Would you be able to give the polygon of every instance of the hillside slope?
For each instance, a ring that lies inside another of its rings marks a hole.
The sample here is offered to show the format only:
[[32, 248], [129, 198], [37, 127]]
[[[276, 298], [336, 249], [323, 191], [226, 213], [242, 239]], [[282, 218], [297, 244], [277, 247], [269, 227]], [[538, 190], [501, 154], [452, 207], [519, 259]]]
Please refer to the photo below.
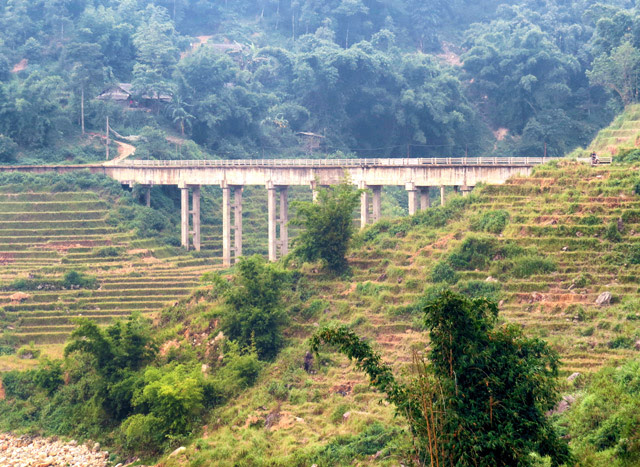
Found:
[[[320, 325], [341, 322], [372, 340], [387, 362], [401, 372], [409, 368], [413, 351], [425, 350], [426, 336], [422, 329], [420, 299], [443, 285], [432, 284], [435, 266], [442, 262], [456, 263], [452, 257], [470, 249], [469, 238], [492, 247], [483, 267], [458, 267], [456, 289], [472, 295], [489, 295], [500, 301], [500, 319], [522, 325], [527, 335], [545, 338], [562, 358], [561, 374], [588, 373], [639, 354], [637, 326], [640, 274], [640, 198], [633, 192], [638, 181], [637, 167], [629, 164], [593, 167], [568, 160], [537, 168], [531, 177], [512, 179], [504, 185], [479, 187], [470, 198], [453, 198], [445, 208], [434, 208], [409, 218], [381, 222], [366, 229], [358, 238], [350, 260], [353, 276], [347, 280], [328, 278], [311, 269], [305, 270], [313, 297], [298, 306], [303, 310], [289, 331], [293, 343], [261, 379], [261, 383], [214, 414], [202, 438], [179, 459], [171, 459], [162, 465], [302, 465], [325, 458], [342, 465], [354, 462], [358, 465], [395, 465], [403, 459], [397, 443], [408, 447], [409, 441], [402, 420], [393, 418], [392, 408], [379, 404], [381, 395], [369, 389], [364, 379], [344, 358], [328, 353], [315, 365], [315, 373], [307, 374], [302, 369], [307, 337]], [[482, 231], [482, 221], [498, 212], [509, 213], [504, 230]], [[377, 443], [366, 444], [376, 423], [381, 425]], [[600, 306], [595, 303], [603, 292], [611, 293], [611, 304]]]

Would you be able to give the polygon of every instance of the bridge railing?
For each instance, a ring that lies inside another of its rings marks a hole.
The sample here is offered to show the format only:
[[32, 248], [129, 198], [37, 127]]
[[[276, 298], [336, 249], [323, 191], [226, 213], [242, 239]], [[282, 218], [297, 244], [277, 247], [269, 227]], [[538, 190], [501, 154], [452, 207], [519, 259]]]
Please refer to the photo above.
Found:
[[548, 157], [444, 157], [440, 158], [378, 158], [356, 159], [265, 159], [211, 160], [131, 160], [118, 163], [119, 166], [136, 167], [273, 167], [388, 167], [408, 166], [412, 167], [419, 166], [527, 166], [543, 164], [558, 158]]

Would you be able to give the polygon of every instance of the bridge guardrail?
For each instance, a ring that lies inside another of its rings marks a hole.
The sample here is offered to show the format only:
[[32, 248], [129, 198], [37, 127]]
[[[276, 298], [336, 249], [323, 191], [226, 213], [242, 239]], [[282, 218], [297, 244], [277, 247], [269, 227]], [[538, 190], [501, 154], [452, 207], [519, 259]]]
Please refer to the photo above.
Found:
[[524, 166], [539, 165], [561, 158], [553, 157], [444, 157], [442, 158], [397, 158], [341, 159], [260, 159], [216, 160], [130, 160], [116, 164], [120, 166], [145, 167], [271, 167], [365, 167], [434, 166], [481, 166]]

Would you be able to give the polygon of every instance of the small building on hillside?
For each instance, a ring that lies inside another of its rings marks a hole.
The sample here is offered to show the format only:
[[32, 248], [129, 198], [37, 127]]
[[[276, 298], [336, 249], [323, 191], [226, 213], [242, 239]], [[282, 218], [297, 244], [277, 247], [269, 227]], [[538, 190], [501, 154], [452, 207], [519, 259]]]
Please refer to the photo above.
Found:
[[131, 83], [119, 83], [110, 85], [101, 92], [96, 98], [98, 100], [115, 102], [130, 108], [150, 108], [160, 102], [171, 102], [172, 96], [168, 94], [154, 93], [151, 95], [144, 94], [136, 98], [132, 91], [133, 87]]
[[310, 132], [297, 132], [296, 134], [301, 142], [301, 144], [307, 153], [312, 153], [319, 150], [323, 147], [324, 143], [325, 136], [318, 134]]

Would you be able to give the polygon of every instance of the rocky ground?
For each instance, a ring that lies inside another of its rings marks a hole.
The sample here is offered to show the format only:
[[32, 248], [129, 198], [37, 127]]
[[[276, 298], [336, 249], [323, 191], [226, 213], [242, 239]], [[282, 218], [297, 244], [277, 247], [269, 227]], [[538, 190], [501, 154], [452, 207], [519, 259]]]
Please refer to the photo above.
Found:
[[64, 442], [53, 439], [49, 439], [27, 436], [16, 437], [11, 435], [0, 433], [0, 466], [5, 467], [106, 467], [109, 454], [105, 451], [101, 451], [98, 443], [91, 447], [79, 445], [76, 441]]

